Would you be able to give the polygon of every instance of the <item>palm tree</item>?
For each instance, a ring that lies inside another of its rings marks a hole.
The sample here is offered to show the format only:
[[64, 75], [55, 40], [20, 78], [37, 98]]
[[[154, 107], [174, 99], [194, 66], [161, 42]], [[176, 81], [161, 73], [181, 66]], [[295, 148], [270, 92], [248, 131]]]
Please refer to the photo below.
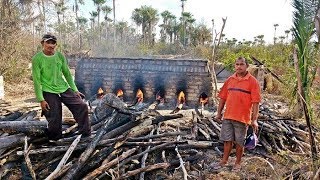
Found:
[[311, 0], [293, 0], [294, 13], [293, 14], [293, 29], [292, 29], [294, 40], [296, 47], [294, 51], [294, 59], [297, 77], [297, 83], [298, 91], [296, 87], [295, 90], [304, 113], [304, 116], [308, 127], [309, 133], [309, 137], [311, 149], [311, 153], [313, 162], [313, 166], [314, 174], [318, 167], [317, 161], [318, 159], [318, 155], [314, 137], [312, 130], [311, 124], [313, 117], [313, 112], [311, 108], [311, 89], [313, 81], [315, 77], [317, 66], [316, 56], [318, 51], [319, 42], [315, 42], [312, 38], [315, 33], [314, 29], [315, 27], [314, 19], [316, 15], [319, 8], [319, 1]]
[[88, 20], [87, 19], [83, 17], [79, 17], [77, 20], [78, 25], [79, 23], [79, 28], [80, 34], [79, 32], [80, 38], [79, 36], [80, 41], [79, 39], [80, 44], [79, 45], [79, 49], [81, 50], [83, 46], [83, 41], [82, 32], [85, 28], [86, 24]]
[[95, 28], [95, 19], [98, 15], [99, 14], [95, 11], [91, 11], [93, 12], [90, 12], [91, 18], [90, 17], [91, 23], [91, 29], [94, 30]]
[[[193, 30], [193, 24], [195, 21], [195, 19], [194, 19], [192, 14], [189, 12], [184, 12], [182, 15], [182, 20], [184, 23], [183, 28], [184, 26], [183, 33], [183, 38], [184, 36], [182, 43], [183, 41], [184, 45], [185, 47], [188, 43], [189, 44], [191, 38], [191, 34]], [[186, 38], [187, 37], [189, 38]]]
[[119, 33], [120, 39], [122, 43], [123, 41], [123, 36], [124, 32], [128, 29], [128, 23], [124, 21], [121, 21], [117, 23], [116, 26], [117, 33]]
[[108, 32], [108, 22], [112, 21], [109, 17], [110, 12], [111, 14], [112, 8], [107, 5], [106, 5], [101, 8], [101, 9], [105, 16], [104, 15], [105, 25], [105, 37], [107, 40]]
[[158, 21], [158, 15], [157, 10], [153, 8], [150, 6], [142, 6], [139, 8], [134, 9], [134, 10], [131, 17], [134, 22], [139, 26], [141, 25], [142, 29], [142, 31], [143, 43], [150, 44], [152, 41], [154, 37], [154, 32], [153, 34], [154, 27]]
[[280, 24], [274, 24], [274, 44], [275, 44], [277, 39], [276, 36], [276, 32], [277, 28], [279, 25]]
[[186, 35], [186, 29], [185, 20], [183, 15], [184, 13], [185, 1], [188, 1], [186, 0], [181, 0], [181, 9], [182, 7], [181, 15], [182, 19], [183, 33], [183, 37], [182, 35], [183, 39], [183, 46], [187, 45], [186, 44], [185, 42], [187, 41], [185, 41]]
[[105, 0], [93, 0], [94, 5], [97, 6], [97, 11], [98, 15], [97, 13], [98, 21], [98, 25], [99, 39], [101, 42], [101, 36], [100, 21], [100, 16], [101, 6], [107, 1]]
[[74, 4], [74, 8], [73, 9], [75, 13], [76, 19], [76, 24], [78, 39], [78, 45], [80, 50], [81, 48], [81, 39], [80, 36], [81, 38], [80, 29], [78, 18], [79, 19], [78, 13], [79, 9], [79, 5], [77, 4], [81, 4], [84, 5], [84, 1], [82, 0], [75, 0]]

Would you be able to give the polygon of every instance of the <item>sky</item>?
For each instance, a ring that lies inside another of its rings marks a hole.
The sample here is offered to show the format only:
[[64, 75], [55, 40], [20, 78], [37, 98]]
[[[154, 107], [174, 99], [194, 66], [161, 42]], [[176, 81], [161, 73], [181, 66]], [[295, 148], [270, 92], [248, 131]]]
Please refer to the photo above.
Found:
[[[284, 30], [289, 30], [292, 26], [292, 0], [187, 0], [185, 3], [185, 12], [189, 12], [194, 15], [197, 23], [205, 23], [210, 28], [212, 28], [212, 18], [215, 23], [214, 29], [219, 32], [222, 25], [222, 18], [227, 17], [224, 33], [228, 39], [236, 38], [238, 40], [249, 40], [253, 41], [257, 35], [264, 35], [264, 40], [268, 43], [272, 43], [275, 31], [274, 24], [279, 24], [276, 31], [276, 37], [285, 36]], [[181, 0], [115, 0], [116, 4], [116, 21], [127, 21], [130, 25], [135, 26], [131, 19], [131, 14], [135, 8], [139, 8], [143, 5], [147, 5], [157, 9], [160, 17], [160, 13], [167, 9], [177, 17], [180, 17], [181, 11]], [[92, 0], [86, 0], [85, 5], [80, 8], [82, 16], [89, 17], [89, 12], [96, 10], [94, 8]], [[112, 6], [112, 0], [107, 0], [107, 5]], [[160, 18], [159, 25], [162, 20]]]

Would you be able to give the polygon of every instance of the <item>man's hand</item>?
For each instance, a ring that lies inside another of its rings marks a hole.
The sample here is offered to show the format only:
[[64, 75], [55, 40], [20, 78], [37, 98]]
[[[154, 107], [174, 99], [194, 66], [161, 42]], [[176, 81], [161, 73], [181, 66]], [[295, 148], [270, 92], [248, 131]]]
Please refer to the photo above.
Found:
[[81, 98], [81, 99], [85, 98], [85, 95], [78, 91], [74, 92], [78, 95], [77, 96]]
[[215, 118], [216, 121], [220, 123], [222, 119], [222, 114], [220, 113], [219, 112]]
[[255, 133], [258, 133], [258, 125], [259, 127], [257, 120], [252, 120], [251, 123], [251, 125]]
[[48, 103], [44, 100], [40, 102], [40, 104], [42, 111], [49, 111], [50, 109], [50, 107]]

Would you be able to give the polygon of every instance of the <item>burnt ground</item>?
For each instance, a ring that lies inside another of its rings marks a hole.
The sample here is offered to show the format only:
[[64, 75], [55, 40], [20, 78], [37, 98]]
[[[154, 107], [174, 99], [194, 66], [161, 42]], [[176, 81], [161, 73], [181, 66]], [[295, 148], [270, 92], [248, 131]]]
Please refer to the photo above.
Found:
[[[243, 158], [242, 170], [236, 173], [231, 171], [233, 162], [235, 161], [235, 152], [233, 148], [228, 166], [219, 171], [214, 172], [210, 170], [208, 165], [214, 162], [218, 162], [221, 157], [222, 147], [220, 150], [214, 149], [208, 149], [202, 150], [204, 157], [202, 161], [198, 163], [199, 167], [195, 169], [186, 165], [190, 179], [216, 179], [288, 179], [296, 177], [295, 173], [299, 173], [299, 179], [309, 179], [312, 177], [311, 166], [311, 158], [309, 153], [304, 154], [300, 153], [285, 152], [285, 151], [272, 154], [267, 153], [258, 146], [254, 151], [246, 151]], [[40, 112], [39, 103], [37, 103], [34, 97], [32, 81], [28, 79], [14, 85], [5, 84], [5, 101], [10, 104], [9, 110], [13, 111], [16, 110], [24, 111], [37, 110]], [[193, 109], [179, 111], [184, 115], [185, 122], [173, 122], [176, 123], [187, 124], [191, 119]], [[183, 175], [178, 169], [169, 179], [182, 179]], [[204, 111], [204, 115], [210, 118], [215, 114], [211, 109]], [[64, 117], [71, 117], [72, 115], [68, 110], [64, 109]], [[160, 114], [167, 114], [172, 110], [160, 110]], [[300, 172], [303, 168], [303, 173]]]

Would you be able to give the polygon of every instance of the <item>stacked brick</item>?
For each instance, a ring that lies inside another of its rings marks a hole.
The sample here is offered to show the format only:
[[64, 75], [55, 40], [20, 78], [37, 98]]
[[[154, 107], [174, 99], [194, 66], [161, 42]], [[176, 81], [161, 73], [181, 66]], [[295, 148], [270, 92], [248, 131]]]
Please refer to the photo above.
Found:
[[179, 91], [183, 91], [186, 95], [187, 105], [195, 105], [198, 101], [199, 95], [203, 92], [211, 96], [211, 81], [205, 60], [162, 59], [120, 58], [87, 58], [77, 62], [75, 77], [76, 83], [80, 91], [84, 92], [88, 96], [93, 96], [101, 86], [106, 92], [111, 92], [115, 93], [118, 89], [122, 89], [124, 92], [124, 100], [127, 101], [133, 100], [138, 89], [143, 91], [145, 100], [150, 102], [155, 100], [155, 96], [159, 91], [165, 98], [165, 102], [175, 105]]

